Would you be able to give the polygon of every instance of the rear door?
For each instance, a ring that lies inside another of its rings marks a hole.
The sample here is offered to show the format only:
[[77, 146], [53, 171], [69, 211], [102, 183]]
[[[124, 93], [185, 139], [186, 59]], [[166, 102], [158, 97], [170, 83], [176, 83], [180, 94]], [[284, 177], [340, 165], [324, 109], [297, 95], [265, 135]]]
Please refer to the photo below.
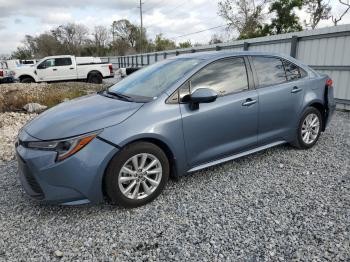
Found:
[[76, 79], [77, 77], [76, 73], [76, 69], [74, 65], [71, 57], [65, 57], [61, 58], [55, 58], [55, 66], [54, 70], [55, 72], [55, 76], [56, 80], [69, 80]]
[[258, 136], [258, 143], [260, 145], [282, 140], [290, 141], [295, 134], [296, 126], [298, 122], [304, 94], [305, 82], [300, 79], [307, 75], [304, 71], [290, 62], [278, 57], [252, 56], [250, 60], [253, 68], [257, 85], [257, 90], [259, 98], [259, 113]]
[[211, 103], [205, 103], [199, 104], [199, 108], [195, 110], [191, 109], [189, 104], [181, 103], [180, 108], [182, 116], [183, 130], [188, 162], [190, 168], [231, 155], [249, 147], [254, 147], [257, 143], [257, 125], [258, 99], [256, 90], [249, 89], [246, 64], [244, 57], [236, 57], [216, 61], [208, 65], [197, 73], [185, 84], [180, 89], [180, 99], [189, 93], [193, 93], [196, 89], [205, 87], [212, 89], [217, 92], [218, 96], [217, 100]]

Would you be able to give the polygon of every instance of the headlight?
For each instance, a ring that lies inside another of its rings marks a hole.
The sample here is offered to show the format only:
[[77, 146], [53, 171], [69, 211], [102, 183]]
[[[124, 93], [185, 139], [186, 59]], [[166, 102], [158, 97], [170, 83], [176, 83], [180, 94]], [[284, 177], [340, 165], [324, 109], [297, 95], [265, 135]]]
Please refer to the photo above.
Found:
[[84, 147], [94, 139], [100, 132], [101, 131], [97, 132], [96, 132], [83, 135], [71, 138], [63, 139], [61, 140], [43, 141], [28, 142], [27, 147], [35, 149], [54, 151], [58, 152], [57, 153], [57, 161], [61, 161], [71, 156], [76, 153]]

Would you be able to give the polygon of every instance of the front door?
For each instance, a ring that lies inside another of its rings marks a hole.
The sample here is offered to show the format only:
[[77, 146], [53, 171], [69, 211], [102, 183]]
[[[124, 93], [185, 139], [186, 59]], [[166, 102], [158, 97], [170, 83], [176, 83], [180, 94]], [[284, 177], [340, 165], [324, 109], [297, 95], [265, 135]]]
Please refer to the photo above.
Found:
[[180, 88], [180, 98], [189, 93], [193, 93], [197, 88], [210, 88], [217, 92], [218, 96], [217, 100], [213, 102], [200, 104], [198, 109], [191, 109], [189, 104], [181, 103], [180, 106], [182, 117], [184, 137], [188, 162], [190, 168], [234, 154], [247, 148], [256, 146], [257, 142], [257, 125], [258, 99], [257, 92], [248, 88], [248, 80], [246, 67], [244, 59], [240, 57], [218, 60], [208, 65], [193, 76], [184, 86]]

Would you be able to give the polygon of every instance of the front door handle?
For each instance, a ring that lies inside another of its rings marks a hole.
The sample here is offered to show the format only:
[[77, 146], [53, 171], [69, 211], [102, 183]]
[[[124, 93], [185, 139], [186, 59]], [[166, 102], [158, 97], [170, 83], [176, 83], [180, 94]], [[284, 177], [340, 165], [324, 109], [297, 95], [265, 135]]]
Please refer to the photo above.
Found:
[[297, 87], [298, 86], [294, 86], [291, 92], [292, 93], [297, 93], [301, 91], [302, 91], [302, 89]]
[[53, 71], [57, 71], [56, 67], [55, 69], [54, 67]]
[[76, 68], [72, 67], [71, 66], [70, 70], [74, 70]]
[[247, 99], [246, 100], [242, 105], [243, 106], [249, 106], [254, 104], [258, 101], [254, 99], [249, 98]]

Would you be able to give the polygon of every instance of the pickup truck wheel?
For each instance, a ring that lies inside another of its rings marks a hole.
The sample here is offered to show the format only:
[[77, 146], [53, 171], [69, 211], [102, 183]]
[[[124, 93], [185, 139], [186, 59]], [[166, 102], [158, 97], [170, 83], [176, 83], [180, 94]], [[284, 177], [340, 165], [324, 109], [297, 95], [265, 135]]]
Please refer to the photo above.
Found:
[[20, 82], [23, 83], [34, 83], [35, 82], [33, 78], [29, 77], [24, 77], [26, 78], [22, 78]]
[[102, 76], [98, 73], [91, 73], [88, 78], [88, 82], [90, 83], [97, 84], [101, 84], [103, 80]]

